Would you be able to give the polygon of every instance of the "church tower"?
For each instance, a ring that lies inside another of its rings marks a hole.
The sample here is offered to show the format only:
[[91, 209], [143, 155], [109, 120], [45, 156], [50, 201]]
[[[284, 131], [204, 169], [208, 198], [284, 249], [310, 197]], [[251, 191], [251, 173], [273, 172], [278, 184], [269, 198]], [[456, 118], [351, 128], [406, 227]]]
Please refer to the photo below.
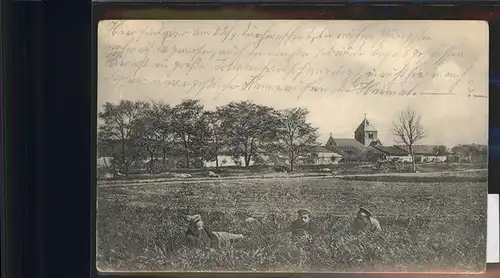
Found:
[[366, 117], [365, 113], [365, 117], [361, 123], [355, 131], [354, 136], [355, 139], [359, 142], [366, 146], [370, 145], [372, 142], [376, 142], [378, 139], [378, 133], [377, 131]]

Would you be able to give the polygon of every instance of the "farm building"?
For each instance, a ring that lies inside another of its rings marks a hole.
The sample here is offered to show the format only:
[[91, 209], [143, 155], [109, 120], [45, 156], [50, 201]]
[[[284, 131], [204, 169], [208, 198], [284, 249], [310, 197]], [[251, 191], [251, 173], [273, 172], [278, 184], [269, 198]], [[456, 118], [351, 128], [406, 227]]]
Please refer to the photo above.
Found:
[[377, 145], [372, 147], [375, 148], [384, 154], [385, 158], [387, 159], [391, 159], [396, 158], [402, 161], [407, 162], [411, 162], [412, 158], [410, 154], [406, 151], [396, 147], [392, 146], [379, 146]]
[[[444, 162], [447, 160], [449, 153], [446, 147], [442, 145], [413, 145], [412, 148], [416, 163], [431, 162]], [[404, 151], [409, 152], [409, 148], [405, 145], [395, 145], [394, 147], [398, 148]]]
[[[249, 166], [256, 165], [281, 165], [288, 164], [288, 158], [283, 155], [273, 153], [260, 149], [256, 151], [256, 155], [252, 155], [250, 159]], [[240, 166], [245, 166], [245, 160], [244, 156], [235, 156], [231, 154], [231, 150], [227, 149], [222, 149], [224, 150], [220, 150], [220, 155], [217, 156], [217, 161], [204, 161], [204, 167], [215, 167], [218, 165], [219, 167]]]
[[[160, 161], [166, 160], [164, 164], [167, 168], [183, 168], [179, 165], [185, 163], [185, 157], [181, 150], [183, 146], [179, 143], [178, 145], [166, 150], [165, 155], [160, 148], [157, 149], [157, 153], [153, 159]], [[100, 140], [97, 146], [97, 152], [98, 158], [107, 157], [121, 157], [123, 150], [122, 140], [114, 139], [108, 139], [104, 140]], [[145, 152], [139, 151], [139, 147], [133, 143], [124, 146], [128, 153], [127, 155], [128, 159], [131, 163], [132, 168], [139, 170], [147, 166], [146, 165], [152, 158]]]
[[340, 151], [333, 151], [332, 148], [328, 148], [324, 146], [316, 146], [311, 150], [314, 155], [312, 161], [314, 165], [320, 165], [337, 164], [341, 161], [343, 156], [342, 155]]
[[[230, 155], [218, 155], [217, 160], [209, 161], [204, 161], [204, 167], [210, 168], [215, 167], [217, 167], [217, 163], [218, 163], [218, 167], [241, 166], [245, 165], [245, 161], [243, 156], [239, 157], [234, 157]], [[249, 167], [250, 166], [255, 164], [255, 163], [254, 159], [250, 159]]]
[[456, 160], [466, 162], [472, 163], [479, 162], [488, 162], [488, 145], [472, 144], [461, 144], [452, 148], [452, 153]]

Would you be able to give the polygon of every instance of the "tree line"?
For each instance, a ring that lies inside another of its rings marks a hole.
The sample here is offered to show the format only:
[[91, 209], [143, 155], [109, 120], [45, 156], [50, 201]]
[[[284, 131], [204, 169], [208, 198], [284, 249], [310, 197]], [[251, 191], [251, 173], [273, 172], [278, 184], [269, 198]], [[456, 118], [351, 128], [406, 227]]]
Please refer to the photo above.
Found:
[[148, 170], [153, 172], [153, 166], [157, 161], [166, 169], [169, 153], [180, 153], [183, 158], [183, 167], [189, 168], [195, 163], [203, 161], [215, 161], [217, 167], [219, 166], [218, 155], [225, 154], [244, 159], [244, 166], [248, 167], [253, 159], [257, 159], [260, 150], [284, 154], [289, 162], [289, 170], [293, 171], [294, 166], [300, 156], [310, 152], [310, 148], [317, 146], [318, 131], [307, 120], [309, 112], [306, 108], [293, 108], [280, 110], [246, 101], [234, 102], [208, 110], [197, 100], [187, 99], [174, 106], [162, 101], [135, 101], [123, 100], [116, 104], [106, 102], [98, 116], [102, 122], [98, 131], [98, 145], [105, 146], [111, 142], [119, 147], [113, 151], [114, 166], [124, 172], [128, 172], [130, 166], [139, 159], [148, 157], [149, 163]]
[[[202, 167], [204, 161], [215, 161], [216, 167], [219, 167], [219, 155], [229, 155], [239, 162], [242, 157], [245, 168], [249, 166], [252, 161], [260, 161], [259, 151], [280, 154], [286, 158], [288, 170], [292, 172], [300, 157], [312, 162], [316, 157], [312, 149], [318, 146], [318, 129], [313, 127], [307, 120], [309, 113], [308, 109], [302, 108], [277, 109], [247, 101], [233, 102], [208, 110], [197, 100], [187, 99], [176, 105], [172, 105], [162, 101], [135, 101], [123, 100], [116, 104], [106, 102], [98, 116], [102, 122], [98, 130], [98, 146], [103, 149], [112, 145], [113, 168], [122, 172], [129, 172], [130, 167], [138, 161], [148, 159], [147, 171], [154, 172], [154, 166], [160, 166], [160, 170], [168, 168], [169, 154], [176, 154], [182, 157], [179, 168]], [[399, 116], [393, 123], [393, 134], [396, 142], [406, 145], [412, 158], [413, 171], [416, 171], [415, 158], [413, 147], [417, 142], [426, 137], [427, 132], [421, 123], [421, 116], [410, 106], [400, 112]], [[473, 144], [456, 146], [452, 150], [457, 160], [464, 157], [470, 161], [475, 157], [487, 159], [487, 147]], [[372, 161], [382, 158], [380, 153], [374, 151], [360, 154], [355, 147], [342, 148], [344, 161], [354, 161], [359, 158]], [[435, 150], [436, 155], [448, 153], [443, 145]]]

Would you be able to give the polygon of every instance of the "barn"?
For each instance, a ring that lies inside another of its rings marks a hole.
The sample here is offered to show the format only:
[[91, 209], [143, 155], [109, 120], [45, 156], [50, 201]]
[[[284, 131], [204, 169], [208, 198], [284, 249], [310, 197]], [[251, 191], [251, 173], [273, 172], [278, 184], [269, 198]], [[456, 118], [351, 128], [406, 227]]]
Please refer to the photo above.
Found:
[[[448, 159], [449, 152], [444, 145], [413, 145], [412, 148], [416, 163], [435, 162], [444, 162]], [[398, 148], [404, 151], [409, 152], [409, 148], [405, 145], [395, 145], [394, 147]]]
[[411, 162], [412, 158], [410, 154], [406, 151], [396, 147], [392, 146], [374, 146], [372, 147], [376, 149], [382, 153], [383, 153], [386, 159], [392, 159], [396, 158], [401, 161], [407, 162]]

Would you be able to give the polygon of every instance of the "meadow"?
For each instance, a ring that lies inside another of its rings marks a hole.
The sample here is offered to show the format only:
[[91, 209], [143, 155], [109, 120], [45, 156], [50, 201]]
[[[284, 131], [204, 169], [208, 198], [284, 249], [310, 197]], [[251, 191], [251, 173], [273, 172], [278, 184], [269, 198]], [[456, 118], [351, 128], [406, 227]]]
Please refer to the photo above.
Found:
[[[97, 204], [97, 267], [104, 271], [301, 271], [325, 272], [392, 271], [456, 271], [474, 272], [485, 270], [486, 247], [486, 213], [487, 185], [485, 178], [474, 181], [440, 181], [436, 179], [394, 181], [389, 179], [365, 180], [345, 180], [328, 177], [302, 178], [301, 177], [256, 180], [209, 180], [193, 182], [155, 182], [106, 186], [98, 183]], [[187, 249], [184, 245], [184, 234], [187, 226], [185, 215], [200, 213], [211, 229], [244, 234], [246, 239], [230, 247], [214, 250]], [[295, 211], [301, 208], [309, 208], [321, 234], [311, 246], [297, 247], [283, 232], [295, 218]], [[380, 221], [383, 231], [380, 235], [352, 235], [348, 228], [360, 205], [369, 208]], [[244, 220], [249, 216], [259, 217], [260, 223], [249, 225]]]

